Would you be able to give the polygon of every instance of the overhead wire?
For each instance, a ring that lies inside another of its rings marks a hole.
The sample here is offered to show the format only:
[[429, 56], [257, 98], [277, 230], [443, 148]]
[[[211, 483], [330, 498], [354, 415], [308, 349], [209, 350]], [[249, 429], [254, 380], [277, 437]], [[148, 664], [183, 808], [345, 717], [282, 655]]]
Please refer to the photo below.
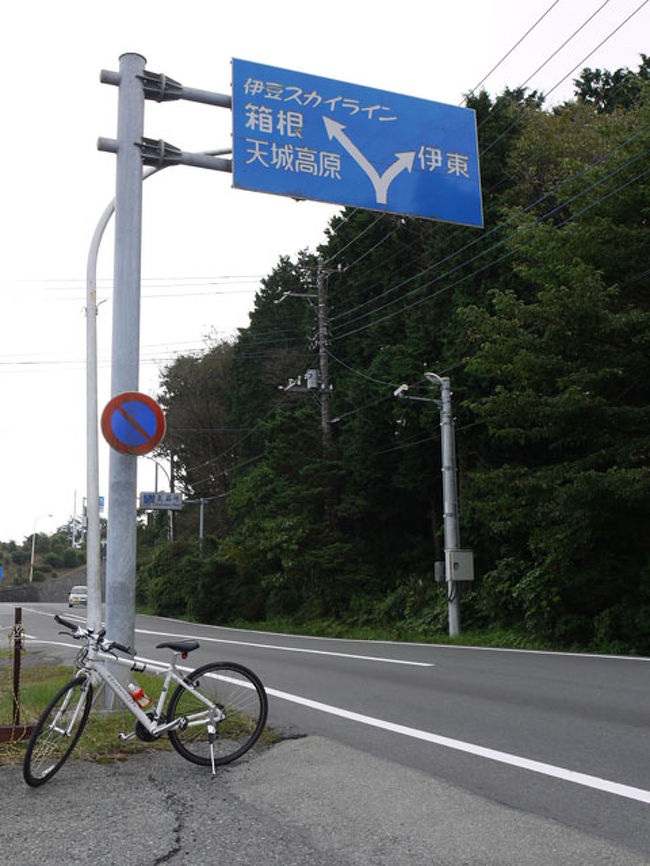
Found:
[[[539, 18], [529, 28], [494, 66], [490, 70], [469, 92], [470, 95], [473, 95], [477, 89], [483, 85], [484, 83], [502, 64], [514, 51], [542, 21], [552, 10], [559, 2], [559, 0], [555, 0], [551, 4]], [[468, 101], [466, 96], [463, 102]]]
[[[611, 0], [604, 0], [600, 7], [594, 12], [556, 49], [549, 55], [546, 59], [518, 88], [521, 89], [559, 53], [574, 37], [584, 29], [587, 25]], [[517, 46], [521, 44], [524, 40], [535, 28], [552, 10], [559, 0], [556, 0], [534, 23], [515, 44], [510, 50], [489, 72], [470, 93], [473, 93], [476, 88], [485, 81]], [[378, 218], [372, 225], [367, 227], [347, 244], [345, 247], [335, 253], [331, 260], [335, 258], [346, 249], [361, 238], [382, 216], [388, 214], [381, 214]], [[496, 143], [503, 138], [518, 121], [516, 120], [485, 150], [481, 152], [484, 154], [490, 151]], [[592, 53], [605, 42], [633, 16], [631, 14], [604, 40], [590, 53]], [[549, 93], [556, 89], [577, 67], [575, 67], [549, 90]], [[479, 131], [486, 122], [493, 120], [495, 112], [491, 112], [479, 125]], [[391, 233], [388, 233], [384, 240], [387, 240]], [[649, 0], [644, 0], [643, 6]], [[633, 14], [643, 7], [639, 7]], [[499, 103], [501, 107], [505, 103]]]
[[[374, 298], [373, 302], [392, 294], [414, 280], [424, 276], [443, 264], [465, 252], [478, 244], [483, 244], [486, 240], [509, 224], [514, 217], [511, 217], [503, 223], [495, 225], [492, 229], [467, 243], [462, 247], [453, 251], [426, 268], [396, 284]], [[461, 268], [470, 264], [480, 257], [510, 241], [522, 229], [517, 229], [515, 233], [483, 250], [479, 254], [463, 260], [450, 270], [430, 281], [413, 289], [393, 300], [360, 315], [343, 323], [345, 327], [370, 316], [397, 303], [401, 303], [407, 298], [421, 291], [432, 283], [445, 278]], [[650, 124], [630, 136], [606, 154], [602, 155], [571, 177], [563, 180], [549, 191], [521, 211], [525, 214], [537, 207], [553, 195], [566, 184], [578, 179], [611, 157], [650, 129]], [[596, 185], [608, 179], [623, 168], [645, 155], [645, 151], [607, 175], [539, 218], [538, 221], [549, 217], [560, 207], [571, 203], [576, 197], [587, 193]], [[331, 318], [333, 322], [367, 304], [365, 302]]]
[[[647, 4], [650, 0], [643, 0], [643, 2], [634, 10], [613, 30], [574, 67], [545, 92], [546, 97], [550, 94], [596, 51], [610, 39], [635, 15]], [[587, 17], [577, 29], [573, 31], [571, 35], [564, 40], [561, 45], [550, 54], [546, 59], [519, 87], [522, 88], [542, 69], [577, 35], [583, 30], [611, 0], [605, 0], [592, 14]], [[505, 131], [486, 148], [482, 150], [482, 155], [488, 153], [517, 123], [525, 110], [526, 106], [520, 106], [519, 118], [516, 118]], [[479, 130], [483, 124], [494, 118], [495, 112], [491, 112], [479, 125]], [[375, 302], [376, 299], [370, 299], [357, 306], [357, 309]], [[343, 313], [339, 313], [332, 317], [332, 321], [349, 314], [350, 310]], [[531, 29], [549, 13], [555, 4], [552, 4]], [[359, 239], [360, 235], [350, 243]], [[389, 233], [384, 240], [386, 240], [391, 234]], [[413, 279], [417, 277], [416, 275], [408, 279]], [[524, 36], [519, 41], [523, 41]], [[499, 105], [503, 106], [504, 102]], [[380, 245], [378, 243], [375, 248]], [[497, 111], [499, 106], [496, 106]]]
[[[578, 63], [567, 73], [563, 76], [549, 89], [542, 93], [542, 97], [545, 99], [552, 93], [571, 75], [624, 26], [633, 17], [647, 4], [650, 0], [643, 0], [643, 2], [634, 10], [612, 31]], [[502, 132], [500, 136], [491, 143], [482, 153], [487, 154], [519, 121], [526, 107], [522, 107], [517, 118]]]
[[[382, 317], [364, 325], [340, 335], [337, 339], [341, 339], [364, 330], [378, 324], [434, 298], [458, 285], [464, 281], [481, 273], [499, 263], [511, 257], [521, 249], [531, 243], [532, 239], [508, 251], [493, 261], [491, 261], [472, 272], [461, 277], [452, 283], [444, 286], [434, 292]], [[558, 228], [572, 221], [595, 206], [601, 203], [628, 186], [650, 173], [650, 167], [634, 177], [618, 186], [606, 195], [588, 205], [581, 210], [559, 223]], [[472, 259], [470, 262], [499, 246], [503, 246], [510, 239], [505, 239]], [[567, 203], [563, 203], [534, 222], [539, 223], [545, 217], [563, 207]], [[423, 288], [436, 282], [442, 278], [436, 278], [427, 283]], [[650, 153], [650, 147], [644, 153], [630, 162]], [[514, 234], [529, 228], [527, 225]], [[594, 184], [590, 189], [598, 185]]]
[[[559, 0], [555, 0], [546, 10], [526, 31], [494, 66], [490, 70], [470, 92], [471, 94], [488, 79], [493, 73], [513, 52], [541, 22], [559, 2]], [[360, 239], [368, 230], [378, 222], [381, 217], [387, 215], [382, 213], [372, 225], [367, 227], [354, 238], [343, 248], [335, 253], [335, 255], [329, 259], [327, 263], [331, 263], [339, 255], [353, 243]], [[360, 209], [355, 207], [348, 215], [341, 225], [337, 227], [336, 232], [355, 213]], [[463, 101], [467, 102], [467, 96]], [[604, 1], [609, 3], [609, 0]]]

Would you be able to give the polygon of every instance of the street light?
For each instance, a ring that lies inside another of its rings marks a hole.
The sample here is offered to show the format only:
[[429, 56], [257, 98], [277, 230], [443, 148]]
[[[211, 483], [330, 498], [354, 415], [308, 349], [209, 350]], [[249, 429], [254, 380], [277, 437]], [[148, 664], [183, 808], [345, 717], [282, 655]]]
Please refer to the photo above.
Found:
[[[425, 379], [432, 385], [440, 387], [440, 399], [407, 395], [408, 385], [403, 383], [393, 392], [395, 397], [423, 402], [433, 402], [440, 406], [441, 447], [442, 469], [445, 572], [447, 590], [449, 635], [453, 637], [460, 634], [460, 605], [458, 580], [473, 580], [473, 564], [468, 564], [467, 560], [471, 560], [471, 551], [460, 551], [460, 542], [458, 495], [454, 421], [452, 409], [450, 379], [432, 372], [424, 372]], [[461, 559], [466, 567], [456, 574]]]
[[450, 381], [449, 377], [442, 377], [432, 372], [425, 372], [424, 376], [429, 383], [440, 388], [440, 398], [441, 454], [442, 460], [445, 572], [448, 594], [448, 614], [449, 636], [457, 636], [460, 632], [460, 605], [458, 589], [450, 563], [450, 552], [457, 551], [460, 547], [458, 496], [454, 422], [452, 409]]
[[[158, 493], [158, 470], [161, 469], [164, 473], [168, 482], [170, 492], [173, 491], [173, 482], [170, 474], [163, 465], [159, 463], [156, 459], [148, 455], [141, 455], [155, 464], [155, 492]], [[167, 513], [168, 515], [168, 540], [171, 544], [174, 539], [174, 517], [173, 512], [170, 508]], [[173, 461], [170, 456], [170, 472], [173, 472]]]
[[34, 562], [35, 554], [35, 547], [36, 527], [38, 520], [46, 517], [50, 518], [54, 515], [50, 514], [45, 514], [37, 517], [34, 522], [34, 526], [32, 535], [31, 552], [30, 564], [29, 581], [31, 584], [33, 581]]

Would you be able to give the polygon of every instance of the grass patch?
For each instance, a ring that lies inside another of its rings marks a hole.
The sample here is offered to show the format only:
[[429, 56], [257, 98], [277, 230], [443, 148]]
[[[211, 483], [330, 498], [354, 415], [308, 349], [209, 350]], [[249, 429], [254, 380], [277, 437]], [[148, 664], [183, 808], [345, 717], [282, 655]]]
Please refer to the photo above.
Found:
[[[111, 712], [103, 711], [104, 693], [102, 689], [95, 697], [92, 711], [83, 733], [72, 754], [77, 757], [96, 760], [122, 760], [132, 753], [172, 747], [166, 736], [149, 744], [138, 739], [126, 744], [119, 739], [119, 732], [132, 732], [136, 719], [120, 705], [118, 710]], [[72, 678], [72, 666], [35, 665], [31, 664], [21, 667], [20, 696], [20, 720], [22, 725], [34, 724], [59, 689]], [[0, 724], [6, 725], [11, 724], [13, 711], [12, 676], [11, 664], [0, 669]], [[0, 764], [22, 761], [28, 738], [18, 742], [0, 742]], [[138, 675], [138, 681], [154, 701], [159, 697], [162, 680], [153, 675]]]
[[406, 622], [382, 625], [370, 624], [360, 624], [333, 619], [295, 621], [281, 617], [254, 622], [238, 619], [221, 625], [227, 627], [281, 633], [355, 640], [383, 641], [411, 643], [491, 647], [555, 651], [584, 651], [583, 647], [574, 646], [570, 647], [556, 645], [534, 638], [522, 630], [501, 628], [497, 629], [480, 629], [463, 631], [458, 637], [451, 637], [445, 632], [439, 632], [420, 626], [411, 626]]

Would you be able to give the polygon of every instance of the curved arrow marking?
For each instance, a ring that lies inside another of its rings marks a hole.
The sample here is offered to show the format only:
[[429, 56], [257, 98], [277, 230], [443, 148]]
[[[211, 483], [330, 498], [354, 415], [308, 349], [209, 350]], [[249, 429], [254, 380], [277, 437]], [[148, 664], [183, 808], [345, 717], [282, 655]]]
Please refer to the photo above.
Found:
[[388, 189], [393, 180], [404, 170], [411, 172], [415, 156], [415, 151], [401, 152], [395, 153], [396, 161], [384, 171], [381, 176], [367, 158], [344, 132], [345, 125], [324, 116], [323, 120], [329, 139], [336, 139], [367, 175], [372, 183], [375, 193], [377, 203], [386, 204], [387, 200]]

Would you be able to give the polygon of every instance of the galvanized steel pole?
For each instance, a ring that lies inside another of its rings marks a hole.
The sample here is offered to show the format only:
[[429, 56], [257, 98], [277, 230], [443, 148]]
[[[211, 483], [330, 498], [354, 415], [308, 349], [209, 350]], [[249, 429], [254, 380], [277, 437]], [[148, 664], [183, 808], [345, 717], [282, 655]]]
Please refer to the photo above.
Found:
[[[143, 135], [144, 119], [144, 91], [142, 81], [146, 60], [139, 54], [125, 54], [120, 57], [116, 173], [114, 287], [111, 375], [111, 396], [138, 389], [139, 367], [142, 203], [142, 164], [139, 143]], [[106, 627], [109, 638], [132, 647], [135, 633], [136, 502], [137, 488], [137, 457], [111, 449], [109, 467], [109, 501], [106, 591]]]

